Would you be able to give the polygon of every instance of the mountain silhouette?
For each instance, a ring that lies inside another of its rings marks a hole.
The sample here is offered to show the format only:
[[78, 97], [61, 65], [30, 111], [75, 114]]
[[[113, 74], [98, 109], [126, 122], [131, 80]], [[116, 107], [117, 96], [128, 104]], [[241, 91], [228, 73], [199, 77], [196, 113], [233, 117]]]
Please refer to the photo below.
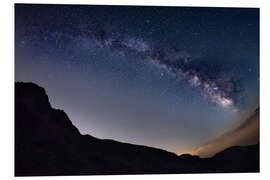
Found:
[[33, 83], [15, 82], [15, 176], [82, 175], [100, 175], [123, 174], [153, 174], [176, 173], [203, 173], [226, 172], [259, 172], [259, 144], [243, 147], [231, 147], [217, 154], [211, 158], [203, 158], [186, 154], [179, 156], [170, 152], [156, 148], [119, 142], [113, 140], [99, 139], [89, 135], [82, 135], [79, 131], [72, 123], [65, 112], [62, 110], [52, 108], [50, 104], [44, 88]]

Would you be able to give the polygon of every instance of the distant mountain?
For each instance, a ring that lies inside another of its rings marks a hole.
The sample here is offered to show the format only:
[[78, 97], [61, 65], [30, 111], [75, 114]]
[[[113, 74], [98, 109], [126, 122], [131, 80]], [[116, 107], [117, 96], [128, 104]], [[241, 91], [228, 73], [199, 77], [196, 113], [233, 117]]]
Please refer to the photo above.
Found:
[[175, 173], [195, 173], [218, 172], [259, 172], [259, 144], [245, 147], [232, 147], [217, 154], [211, 158], [201, 159], [200, 157], [187, 154], [179, 156], [173, 153], [160, 149], [144, 146], [118, 142], [113, 140], [104, 140], [93, 137], [89, 135], [82, 135], [72, 123], [64, 111], [52, 108], [44, 89], [35, 84], [31, 83], [15, 82], [15, 176], [79, 175], [114, 174], [152, 174]]

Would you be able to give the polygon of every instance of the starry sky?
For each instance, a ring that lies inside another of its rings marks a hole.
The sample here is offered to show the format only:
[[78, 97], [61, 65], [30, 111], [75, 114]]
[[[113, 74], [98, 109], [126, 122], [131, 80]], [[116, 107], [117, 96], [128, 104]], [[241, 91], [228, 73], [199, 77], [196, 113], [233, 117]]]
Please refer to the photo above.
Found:
[[259, 8], [211, 8], [189, 7], [107, 6], [75, 5], [49, 5], [15, 4], [15, 81], [33, 82], [45, 88], [52, 106], [64, 110], [82, 134], [90, 134], [101, 139], [113, 139], [119, 141], [156, 147], [180, 154], [202, 146], [222, 134], [234, 129], [250, 117], [259, 106]]

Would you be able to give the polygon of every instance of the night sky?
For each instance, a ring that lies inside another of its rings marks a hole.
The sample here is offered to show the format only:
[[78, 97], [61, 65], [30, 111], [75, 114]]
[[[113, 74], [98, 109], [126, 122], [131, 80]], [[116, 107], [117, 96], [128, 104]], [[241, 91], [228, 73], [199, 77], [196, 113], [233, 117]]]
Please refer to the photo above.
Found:
[[259, 9], [253, 8], [208, 8], [174, 7], [142, 7], [120, 6], [24, 5], [18, 3], [15, 7], [15, 81], [33, 82], [45, 88], [53, 107], [63, 109], [82, 134], [90, 134], [98, 138], [113, 139], [119, 141], [156, 147], [180, 154], [201, 146], [222, 134], [233, 129], [250, 117], [259, 105]]

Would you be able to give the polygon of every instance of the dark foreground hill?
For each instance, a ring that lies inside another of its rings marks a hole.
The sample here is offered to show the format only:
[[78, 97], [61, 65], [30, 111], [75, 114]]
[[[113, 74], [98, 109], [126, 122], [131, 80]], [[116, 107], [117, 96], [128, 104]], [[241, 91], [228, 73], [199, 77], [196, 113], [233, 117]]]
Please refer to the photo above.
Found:
[[194, 173], [217, 172], [259, 172], [259, 144], [245, 147], [231, 147], [217, 154], [213, 158], [202, 159], [197, 156], [185, 155], [177, 156], [176, 154], [155, 148], [118, 142], [111, 140], [104, 140], [93, 137], [89, 135], [82, 135], [72, 123], [64, 111], [52, 108], [44, 89], [33, 83], [27, 83], [17, 82], [15, 85], [15, 176], [65, 175], [83, 175], [106, 174], [152, 174], [175, 173]]

